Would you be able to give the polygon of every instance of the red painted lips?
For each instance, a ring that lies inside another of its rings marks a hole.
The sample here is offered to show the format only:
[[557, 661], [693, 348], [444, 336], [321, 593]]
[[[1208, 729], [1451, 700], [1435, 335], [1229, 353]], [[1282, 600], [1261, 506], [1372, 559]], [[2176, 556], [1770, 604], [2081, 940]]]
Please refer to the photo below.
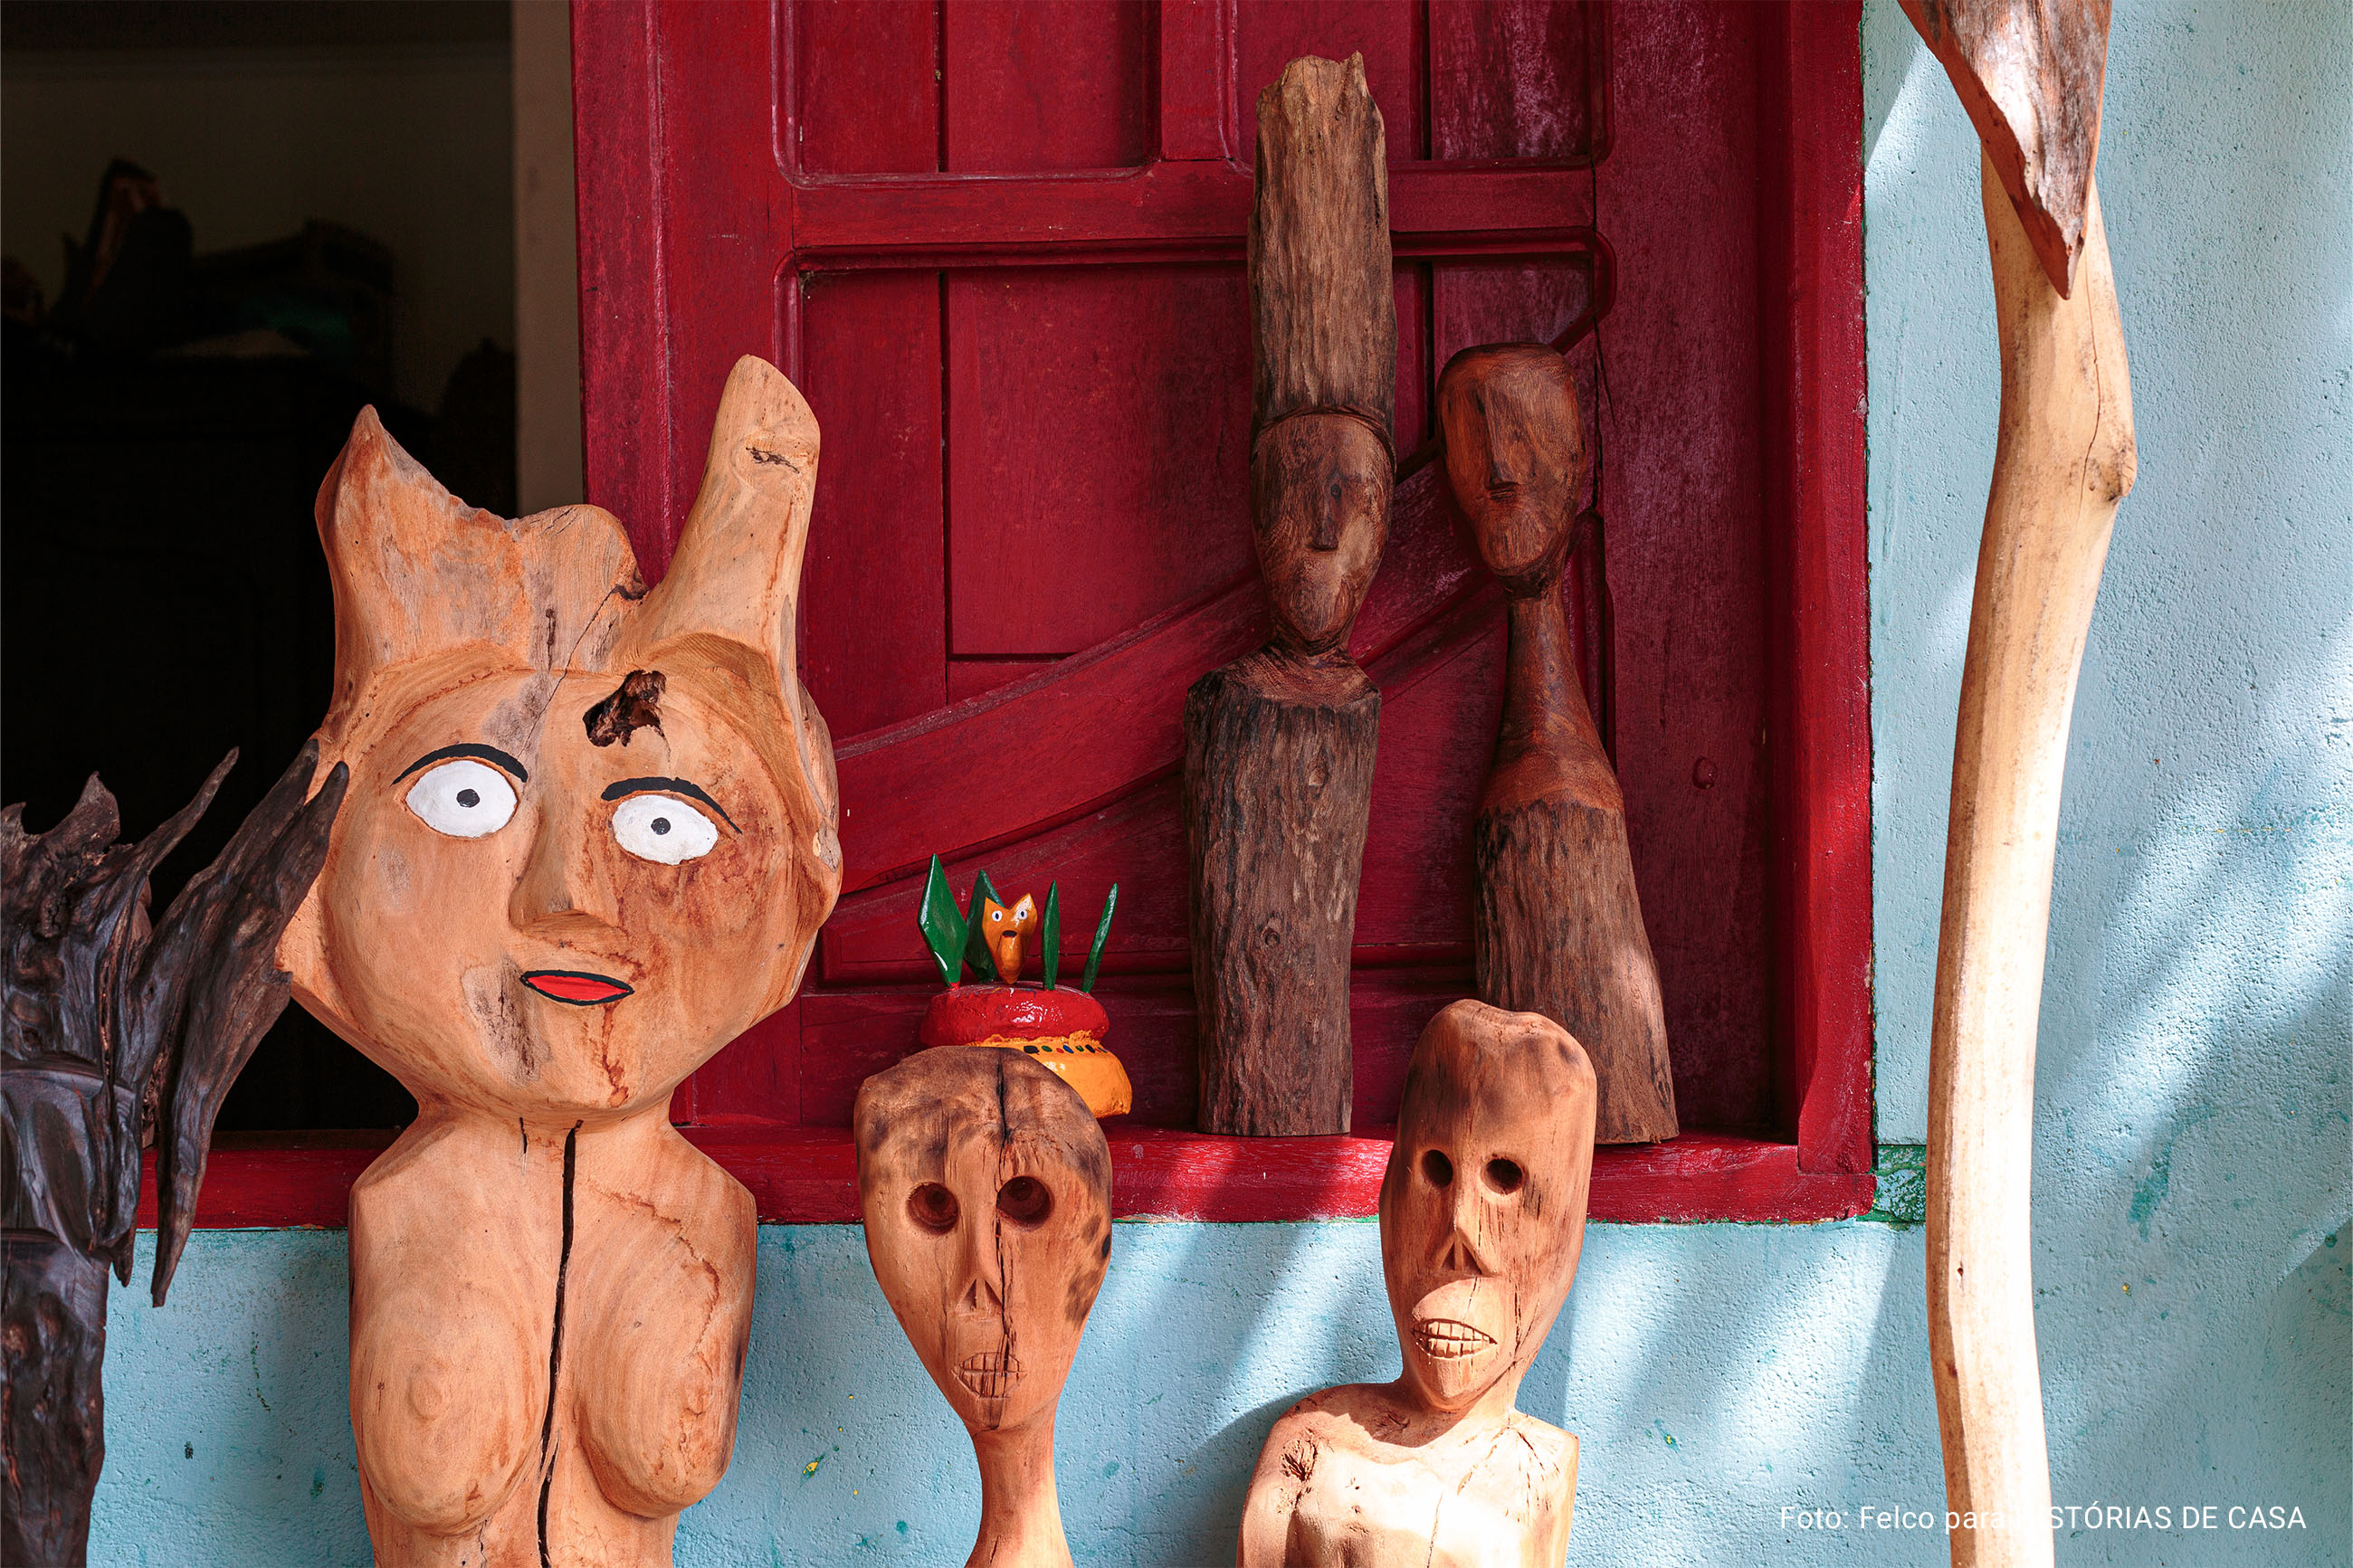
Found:
[[520, 978], [529, 988], [547, 997], [571, 1005], [588, 1006], [612, 1003], [633, 994], [633, 987], [613, 978], [586, 972], [544, 970], [523, 973]]

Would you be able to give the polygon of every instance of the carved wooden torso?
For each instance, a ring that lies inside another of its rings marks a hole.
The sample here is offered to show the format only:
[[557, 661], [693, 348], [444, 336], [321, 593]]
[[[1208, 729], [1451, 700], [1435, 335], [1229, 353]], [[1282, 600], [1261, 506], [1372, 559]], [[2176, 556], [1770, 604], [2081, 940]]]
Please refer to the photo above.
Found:
[[1392, 1388], [1360, 1384], [1327, 1390], [1293, 1407], [1275, 1426], [1268, 1449], [1281, 1454], [1282, 1500], [1289, 1514], [1282, 1562], [1305, 1568], [1388, 1568], [1394, 1564], [1429, 1564], [1432, 1568], [1557, 1568], [1564, 1559], [1573, 1503], [1577, 1446], [1576, 1437], [1515, 1411], [1495, 1423], [1464, 1422], [1454, 1430], [1419, 1443], [1408, 1443], [1411, 1419]]

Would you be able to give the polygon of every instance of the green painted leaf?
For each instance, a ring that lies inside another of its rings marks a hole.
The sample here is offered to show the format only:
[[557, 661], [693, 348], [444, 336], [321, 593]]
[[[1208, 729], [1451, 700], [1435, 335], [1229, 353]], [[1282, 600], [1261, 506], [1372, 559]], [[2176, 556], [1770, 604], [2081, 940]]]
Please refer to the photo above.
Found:
[[983, 916], [984, 900], [1002, 902], [984, 869], [976, 871], [973, 893], [965, 913], [966, 938], [963, 958], [984, 983], [997, 983], [1000, 979], [986, 940]]
[[1111, 930], [1119, 889], [1114, 883], [1109, 889], [1092, 941], [1080, 985], [1081, 991], [1091, 994], [1096, 979], [1102, 956]]
[[919, 926], [945, 985], [954, 986], [959, 980], [966, 938], [966, 921], [957, 907], [940, 857], [932, 857], [924, 894], [919, 908]]
[[1060, 934], [1058, 883], [1050, 883], [1041, 920], [1040, 949], [1044, 988], [1049, 991], [1055, 989], [1059, 968], [1060, 952]]

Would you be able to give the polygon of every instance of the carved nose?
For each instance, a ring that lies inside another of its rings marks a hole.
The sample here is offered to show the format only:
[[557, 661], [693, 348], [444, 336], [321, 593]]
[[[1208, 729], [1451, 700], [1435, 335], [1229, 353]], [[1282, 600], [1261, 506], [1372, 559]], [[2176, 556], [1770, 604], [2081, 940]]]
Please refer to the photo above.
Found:
[[1477, 1201], [1466, 1189], [1472, 1184], [1458, 1175], [1448, 1200], [1450, 1226], [1439, 1247], [1438, 1266], [1441, 1270], [1486, 1277], [1493, 1274], [1472, 1235], [1479, 1226], [1479, 1218], [1473, 1206]]
[[968, 1217], [960, 1228], [960, 1279], [952, 1300], [952, 1310], [956, 1315], [997, 1317], [1002, 1314], [1001, 1279], [996, 1242], [997, 1226], [987, 1224], [976, 1224]]
[[609, 929], [616, 923], [612, 901], [585, 845], [568, 840], [563, 826], [543, 814], [537, 824], [526, 862], [511, 900], [510, 919], [517, 929], [560, 932], [563, 928]]
[[1316, 509], [1315, 521], [1310, 541], [1311, 548], [1320, 552], [1336, 551], [1340, 543], [1341, 518], [1344, 502], [1344, 487], [1335, 478], [1329, 482], [1326, 493]]

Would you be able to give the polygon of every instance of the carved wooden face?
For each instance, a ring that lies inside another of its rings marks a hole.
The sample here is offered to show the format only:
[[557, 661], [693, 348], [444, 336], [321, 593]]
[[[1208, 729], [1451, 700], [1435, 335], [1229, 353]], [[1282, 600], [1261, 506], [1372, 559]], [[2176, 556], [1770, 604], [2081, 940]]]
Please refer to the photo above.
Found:
[[1583, 468], [1582, 430], [1569, 372], [1563, 357], [1542, 344], [1511, 344], [1466, 349], [1451, 360], [1441, 378], [1439, 395], [1450, 486], [1467, 517], [1483, 562], [1509, 587], [1536, 588], [1552, 580], [1568, 542]]
[[862, 1085], [854, 1111], [861, 1206], [870, 1259], [901, 1326], [959, 1418], [974, 1432], [1020, 1427], [1054, 1410], [1105, 1272], [1111, 1247], [1111, 1167], [1103, 1134], [1077, 1090], [1018, 1052], [950, 1045], [919, 1052]]
[[1508, 1013], [1466, 999], [1445, 1009], [1426, 1028], [1416, 1047], [1379, 1205], [1384, 1271], [1409, 1382], [1431, 1408], [1460, 1412], [1506, 1377], [1514, 1390], [1566, 1300], [1581, 1247], [1593, 1149], [1596, 1082], [1584, 1053], [1563, 1028], [1538, 1015]]
[[1309, 413], [1283, 420], [1263, 431], [1252, 458], [1252, 517], [1258, 560], [1268, 588], [1278, 640], [1304, 653], [1322, 653], [1343, 647], [1378, 566], [1388, 527], [1393, 474], [1388, 452], [1370, 428], [1354, 416]]
[[1033, 895], [1025, 894], [1009, 907], [984, 896], [981, 917], [983, 935], [1000, 980], [1008, 984], [1018, 981], [1026, 945], [1037, 923], [1038, 912]]
[[320, 496], [321, 524], [338, 596], [337, 700], [320, 733], [323, 752], [353, 775], [325, 866], [280, 952], [304, 1004], [428, 1102], [454, 1102], [512, 1116], [589, 1118], [655, 1105], [719, 1047], [789, 998], [839, 883], [829, 740], [791, 670], [791, 604], [816, 458], [816, 426], [797, 394], [773, 368], [748, 359], [730, 380], [703, 489], [665, 584], [646, 593], [617, 521], [586, 506], [509, 522], [456, 502], [364, 416]]

